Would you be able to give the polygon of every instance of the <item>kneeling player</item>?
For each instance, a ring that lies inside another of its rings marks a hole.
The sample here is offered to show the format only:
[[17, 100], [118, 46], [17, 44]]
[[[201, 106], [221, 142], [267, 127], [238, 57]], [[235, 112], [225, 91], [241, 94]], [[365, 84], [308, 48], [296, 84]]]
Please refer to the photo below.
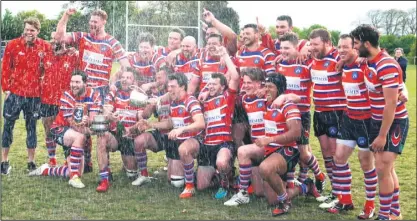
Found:
[[[135, 139], [135, 143], [140, 143], [135, 147], [135, 152], [143, 152], [145, 148], [157, 152], [165, 149], [166, 155], [169, 160], [168, 171], [168, 179], [175, 187], [182, 187], [184, 184], [184, 170], [180, 161], [179, 150], [180, 145], [199, 145], [200, 136], [205, 126], [204, 119], [202, 113], [201, 107], [196, 98], [187, 94], [187, 88], [188, 78], [182, 73], [176, 73], [169, 76], [168, 88], [169, 98], [172, 101], [170, 105], [169, 119], [163, 120], [159, 122], [151, 123], [143, 120], [139, 122], [139, 131], [144, 131], [150, 129], [156, 129], [148, 133], [142, 134]], [[190, 176], [187, 171], [186, 181], [193, 180], [194, 172], [192, 167]], [[139, 185], [143, 183], [138, 180], [131, 183], [134, 185]], [[172, 129], [169, 133], [164, 134], [160, 131]], [[193, 190], [186, 188], [185, 192], [189, 191], [190, 195]], [[144, 156], [146, 160], [146, 153]]]
[[130, 136], [134, 136], [134, 132], [130, 132], [133, 126], [139, 119], [140, 108], [130, 105], [130, 100], [131, 86], [134, 82], [134, 69], [128, 68], [121, 74], [121, 89], [118, 89], [109, 93], [106, 98], [106, 105], [110, 105], [114, 107], [114, 112], [109, 112], [107, 115], [111, 122], [111, 132], [106, 132], [98, 136], [98, 146], [97, 150], [98, 162], [100, 173], [99, 173], [101, 181], [96, 190], [99, 192], [106, 192], [109, 187], [109, 178], [110, 168], [108, 167], [109, 163], [109, 151], [115, 152], [116, 150], [120, 150], [123, 163], [129, 177], [135, 177], [137, 168], [134, 150], [134, 139]]
[[91, 134], [89, 127], [88, 128], [94, 117], [100, 110], [101, 101], [97, 92], [92, 89], [86, 87], [87, 75], [81, 71], [75, 71], [72, 75], [70, 85], [71, 90], [63, 93], [60, 100], [61, 102], [60, 109], [57, 117], [51, 127], [51, 132], [55, 142], [63, 147], [68, 166], [63, 166], [56, 168], [50, 168], [48, 164], [44, 164], [36, 170], [32, 171], [29, 175], [36, 175], [70, 177], [69, 184], [76, 188], [83, 188], [85, 187], [80, 178], [83, 173], [83, 163], [84, 147], [86, 143], [87, 136]]
[[[236, 154], [236, 149], [231, 135], [232, 123], [232, 118], [236, 96], [240, 78], [233, 64], [224, 47], [220, 47], [219, 53], [224, 60], [228, 68], [230, 75], [230, 79], [228, 84], [225, 76], [221, 73], [212, 73], [208, 85], [209, 95], [204, 101], [203, 105], [204, 117], [206, 123], [205, 136], [204, 141], [198, 145], [181, 145], [179, 149], [180, 157], [183, 162], [186, 176], [193, 171], [194, 163], [194, 158], [198, 158], [197, 183], [197, 189], [201, 190], [209, 187], [216, 168], [219, 171], [221, 179], [221, 187], [217, 192], [215, 197], [219, 199], [225, 197], [229, 188], [229, 180], [233, 179], [232, 174], [233, 160]], [[194, 191], [189, 191], [180, 195], [181, 198], [187, 198], [192, 196]], [[187, 188], [194, 189], [194, 184], [191, 179], [187, 179]]]
[[[256, 145], [264, 150], [264, 159], [259, 167], [259, 171], [265, 182], [264, 187], [268, 200], [270, 204], [275, 204], [275, 208], [272, 211], [273, 216], [280, 215], [287, 213], [291, 205], [290, 200], [301, 192], [304, 194], [309, 192], [315, 196], [319, 195], [315, 187], [309, 178], [306, 183], [300, 185], [300, 188], [291, 188], [287, 194], [285, 183], [287, 172], [292, 170], [298, 162], [299, 158], [299, 153], [296, 141], [300, 137], [302, 128], [301, 121], [301, 116], [300, 112], [295, 104], [291, 102], [287, 102], [276, 108], [272, 108], [271, 103], [281, 94], [283, 94], [286, 88], [286, 80], [284, 75], [278, 74], [276, 75], [270, 75], [266, 80], [265, 88], [266, 86], [267, 110], [264, 115], [265, 129], [265, 137], [260, 138], [255, 141]], [[274, 193], [270, 193], [272, 187]]]

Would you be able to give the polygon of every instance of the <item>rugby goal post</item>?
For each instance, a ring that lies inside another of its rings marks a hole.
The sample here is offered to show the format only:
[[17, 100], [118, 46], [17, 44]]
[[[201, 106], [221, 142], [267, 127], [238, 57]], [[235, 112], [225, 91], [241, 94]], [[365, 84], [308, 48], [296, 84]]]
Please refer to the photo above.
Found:
[[203, 45], [203, 39], [202, 41], [201, 27], [200, 19], [201, 11], [201, 1], [197, 1], [197, 16], [196, 20], [197, 22], [197, 26], [182, 26], [156, 25], [152, 25], [134, 24], [130, 24], [128, 18], [129, 8], [129, 4], [126, 4], [126, 6], [125, 11], [126, 9], [125, 18], [126, 27], [125, 30], [125, 46], [127, 52], [129, 48], [129, 27], [146, 27], [165, 28], [182, 28], [186, 29], [189, 28], [193, 29], [197, 29], [198, 37], [198, 46], [200, 49]]

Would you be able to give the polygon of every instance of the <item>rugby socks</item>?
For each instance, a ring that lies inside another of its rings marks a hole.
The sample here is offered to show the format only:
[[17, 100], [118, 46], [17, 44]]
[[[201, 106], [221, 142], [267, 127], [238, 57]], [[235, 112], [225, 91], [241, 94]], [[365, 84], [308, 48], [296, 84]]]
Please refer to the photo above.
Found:
[[137, 160], [138, 167], [142, 176], [150, 176], [148, 175], [147, 166], [147, 155], [146, 150], [143, 152], [135, 152], [136, 162]]
[[308, 175], [308, 169], [310, 168], [306, 167], [302, 167], [300, 166], [299, 172], [298, 181], [301, 182], [301, 183], [305, 181]]
[[69, 173], [68, 166], [62, 166], [60, 167], [54, 167], [45, 169], [42, 174], [44, 176], [49, 176], [64, 177], [68, 177], [69, 175]]
[[78, 175], [79, 178], [80, 176], [80, 175], [79, 171], [83, 154], [84, 154], [84, 149], [82, 148], [72, 146], [70, 152], [70, 177], [71, 179], [74, 175]]
[[381, 219], [389, 219], [391, 203], [392, 201], [392, 193], [383, 193], [379, 192], [379, 196], [380, 204], [378, 217]]
[[251, 177], [252, 171], [252, 164], [239, 164], [239, 179], [240, 189], [246, 191], [248, 191], [247, 190], [249, 186], [249, 182]]
[[278, 202], [286, 202], [284, 201], [288, 200], [288, 196], [287, 192], [282, 193], [284, 194], [278, 196], [277, 199]]
[[100, 177], [100, 180], [107, 180], [108, 182], [109, 178], [109, 170], [106, 166], [102, 171], [101, 169], [99, 173]]
[[333, 177], [332, 175], [333, 163], [334, 165], [333, 161], [333, 157], [324, 157], [325, 166], [327, 174], [327, 177], [328, 175], [330, 181], [332, 182], [332, 177]]
[[321, 171], [318, 162], [316, 158], [312, 153], [311, 156], [307, 164], [308, 164], [308, 167], [313, 171], [315, 178], [321, 181], [324, 181], [325, 178], [323, 173]]
[[346, 205], [352, 204], [351, 187], [352, 177], [350, 168], [348, 163], [344, 164], [334, 164], [333, 171], [332, 194], [336, 196], [341, 196], [340, 203]]
[[185, 164], [183, 164], [185, 176], [185, 181], [187, 186], [194, 186], [194, 160], [192, 160], [191, 163]]
[[399, 187], [396, 187], [395, 189], [394, 187], [394, 191], [392, 197], [392, 201], [390, 211], [391, 213], [398, 217], [399, 216], [401, 212], [400, 213], [399, 196], [400, 192]]
[[366, 194], [366, 200], [365, 207], [368, 208], [375, 208], [374, 204], [376, 193], [377, 185], [378, 183], [376, 170], [374, 167], [372, 170], [365, 172], [364, 173], [365, 190]]
[[47, 136], [45, 140], [48, 153], [49, 160], [50, 159], [56, 159], [56, 155], [55, 157], [56, 151], [56, 144], [53, 139], [54, 138], [48, 137]]

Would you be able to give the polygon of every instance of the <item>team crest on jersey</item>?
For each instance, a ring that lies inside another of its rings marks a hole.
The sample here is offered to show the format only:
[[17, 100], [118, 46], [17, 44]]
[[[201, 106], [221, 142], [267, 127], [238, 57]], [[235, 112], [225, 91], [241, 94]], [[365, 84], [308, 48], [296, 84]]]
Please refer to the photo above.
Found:
[[107, 46], [105, 45], [101, 45], [100, 48], [101, 51], [103, 52], [107, 50]]
[[259, 58], [256, 58], [254, 61], [255, 64], [259, 64], [260, 60]]
[[294, 71], [295, 71], [295, 74], [300, 74], [302, 72], [302, 68], [300, 67], [296, 67]]
[[220, 65], [219, 68], [220, 71], [222, 71], [226, 68], [225, 67], [224, 65]]
[[275, 110], [272, 115], [272, 117], [276, 117], [278, 113], [279, 112]]
[[370, 73], [369, 71], [368, 76], [371, 80], [372, 79], [372, 75], [373, 76], [371, 71]]
[[183, 112], [182, 108], [179, 108], [178, 113], [180, 114], [184, 113]]
[[197, 64], [197, 62], [192, 62], [190, 66], [193, 68], [196, 68]]
[[259, 108], [263, 107], [263, 103], [264, 102], [260, 101], [257, 103], [257, 107]]
[[356, 80], [358, 77], [358, 72], [356, 71], [352, 73], [352, 79]]
[[220, 98], [217, 98], [215, 102], [215, 105], [218, 106], [220, 105]]
[[39, 51], [38, 54], [39, 57], [42, 58], [44, 57], [44, 52], [43, 51]]
[[69, 68], [69, 63], [67, 62], [64, 63], [64, 68], [67, 68], [65, 69]]
[[326, 61], [324, 64], [324, 67], [328, 67], [330, 63], [330, 61]]

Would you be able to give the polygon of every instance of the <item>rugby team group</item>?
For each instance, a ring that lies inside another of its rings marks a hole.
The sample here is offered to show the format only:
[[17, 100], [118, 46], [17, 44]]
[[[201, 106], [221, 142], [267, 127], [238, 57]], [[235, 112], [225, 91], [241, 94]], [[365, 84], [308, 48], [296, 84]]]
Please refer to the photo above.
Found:
[[[399, 185], [394, 162], [403, 150], [409, 126], [406, 104], [408, 96], [400, 66], [385, 50], [379, 47], [379, 31], [370, 25], [360, 25], [349, 33], [340, 36], [337, 46], [333, 45], [330, 33], [324, 29], [313, 29], [307, 39], [299, 39], [297, 34], [292, 32], [293, 24], [290, 16], [282, 15], [275, 20], [278, 39], [273, 39], [262, 24], [245, 24], [238, 35], [204, 8], [203, 15], [206, 47], [198, 49], [196, 39], [178, 28], [170, 29], [167, 46], [156, 46], [155, 36], [147, 32], [139, 34], [135, 53], [126, 52], [119, 41], [105, 31], [107, 13], [101, 9], [91, 13], [88, 32], [66, 32], [67, 23], [76, 10], [68, 9], [59, 21], [50, 41], [38, 38], [41, 23], [35, 18], [26, 18], [22, 37], [9, 41], [3, 55], [1, 86], [6, 95], [3, 112], [4, 128], [2, 136], [2, 151], [1, 174], [8, 175], [11, 170], [8, 154], [12, 142], [15, 122], [23, 110], [27, 134], [28, 167], [29, 175], [67, 177], [72, 188], [84, 188], [81, 175], [92, 171], [92, 136], [97, 136], [96, 152], [100, 179], [97, 192], [106, 192], [110, 187], [112, 177], [110, 167], [109, 152], [120, 151], [124, 170], [136, 187], [152, 182], [147, 169], [147, 150], [154, 152], [165, 151], [168, 165], [167, 177], [170, 184], [184, 190], [178, 197], [182, 199], [194, 197], [195, 191], [217, 186], [216, 199], [224, 199], [233, 194], [223, 205], [236, 206], [250, 202], [250, 194], [266, 198], [274, 216], [285, 214], [291, 209], [291, 198], [308, 194], [321, 203], [319, 207], [336, 214], [354, 208], [351, 191], [352, 176], [348, 161], [357, 145], [358, 157], [363, 174], [366, 200], [358, 219], [371, 219], [375, 212], [375, 199], [378, 185], [379, 207], [378, 220], [400, 220]], [[36, 125], [37, 119], [42, 119], [49, 162], [37, 167], [34, 160], [37, 143]], [[319, 142], [325, 168], [323, 172], [309, 145], [311, 117], [313, 113], [313, 131]], [[58, 166], [55, 154], [57, 144], [63, 147], [66, 162]], [[120, 62], [120, 70], [111, 75], [113, 61]], [[324, 194], [325, 183], [329, 183], [332, 192]], [[315, 178], [308, 178], [309, 169], [313, 172]], [[298, 178], [294, 173], [299, 164]], [[238, 168], [234, 167], [236, 159]]]

